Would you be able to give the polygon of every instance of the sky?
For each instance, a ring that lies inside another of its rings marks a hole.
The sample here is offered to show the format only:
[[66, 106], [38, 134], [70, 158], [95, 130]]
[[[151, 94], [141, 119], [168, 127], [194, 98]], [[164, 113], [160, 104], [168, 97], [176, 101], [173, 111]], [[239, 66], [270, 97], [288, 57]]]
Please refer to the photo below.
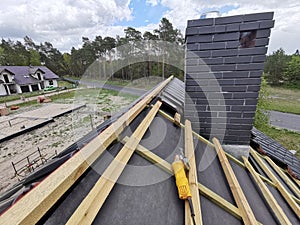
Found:
[[40, 0], [0, 0], [0, 37], [13, 40], [22, 40], [26, 35], [30, 37], [37, 43], [48, 41], [62, 52], [69, 52], [72, 47], [79, 48], [82, 43], [82, 36], [87, 37], [93, 40], [97, 35], [114, 37], [117, 35], [123, 36], [125, 27], [131, 26], [142, 32], [151, 31], [158, 28], [158, 25], [162, 17], [169, 19], [175, 27], [180, 29], [184, 35], [188, 19], [199, 19], [201, 14], [213, 10], [218, 10], [224, 16], [244, 14], [270, 11], [274, 11], [275, 22], [275, 26], [272, 31], [269, 47], [269, 54], [281, 47], [289, 54], [295, 53], [296, 49], [300, 49], [300, 0], [270, 0], [266, 1], [258, 0], [147, 0]]

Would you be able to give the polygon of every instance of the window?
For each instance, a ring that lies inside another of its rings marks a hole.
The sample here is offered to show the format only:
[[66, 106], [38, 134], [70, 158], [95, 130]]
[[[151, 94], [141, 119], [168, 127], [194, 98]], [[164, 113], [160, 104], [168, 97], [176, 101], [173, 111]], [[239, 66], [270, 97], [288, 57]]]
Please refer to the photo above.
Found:
[[240, 46], [238, 47], [243, 48], [250, 48], [255, 46], [256, 38], [256, 30], [254, 31], [241, 32], [239, 42], [240, 40]]
[[5, 83], [9, 83], [8, 75], [7, 74], [3, 74], [3, 78], [5, 82]]
[[53, 80], [49, 80], [49, 85], [53, 85]]
[[41, 75], [39, 72], [37, 74], [38, 80], [42, 80]]

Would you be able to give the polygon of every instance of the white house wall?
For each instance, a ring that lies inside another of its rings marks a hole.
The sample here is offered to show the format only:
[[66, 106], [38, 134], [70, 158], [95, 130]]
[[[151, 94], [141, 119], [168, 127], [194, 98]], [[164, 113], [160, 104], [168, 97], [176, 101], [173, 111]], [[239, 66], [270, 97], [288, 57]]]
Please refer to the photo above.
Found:
[[7, 75], [8, 79], [10, 83], [14, 81], [12, 80], [13, 76], [5, 71], [3, 71], [0, 75], [0, 80], [4, 81], [5, 82], [3, 75]]
[[44, 80], [44, 83], [45, 87], [49, 86], [58, 87], [58, 83], [57, 80], [51, 80], [53, 81], [53, 85], [51, 85], [49, 84], [49, 80]]
[[3, 84], [0, 84], [0, 96], [7, 95], [6, 89], [5, 88]]

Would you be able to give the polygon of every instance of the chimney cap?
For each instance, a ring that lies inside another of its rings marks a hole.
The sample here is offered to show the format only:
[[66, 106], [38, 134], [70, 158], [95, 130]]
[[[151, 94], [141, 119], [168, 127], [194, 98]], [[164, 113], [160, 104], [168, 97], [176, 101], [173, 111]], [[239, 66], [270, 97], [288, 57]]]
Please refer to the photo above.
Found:
[[207, 11], [209, 12], [202, 13], [200, 17], [200, 19], [214, 18], [222, 16], [221, 15], [219, 11]]

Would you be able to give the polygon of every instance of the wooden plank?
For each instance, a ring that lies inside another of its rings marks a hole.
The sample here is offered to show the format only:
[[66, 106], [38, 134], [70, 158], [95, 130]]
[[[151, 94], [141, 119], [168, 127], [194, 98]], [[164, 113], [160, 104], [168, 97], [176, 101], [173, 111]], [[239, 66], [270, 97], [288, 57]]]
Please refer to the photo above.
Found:
[[[240, 211], [237, 207], [233, 205], [225, 199], [211, 190], [200, 183], [198, 181], [198, 188], [201, 194], [232, 215], [239, 219], [242, 219]], [[136, 151], [134, 151], [144, 158], [153, 163], [167, 173], [173, 175], [173, 172], [171, 164], [166, 161], [144, 147], [140, 145], [138, 145]], [[130, 138], [126, 137], [122, 140], [122, 143], [126, 143], [129, 139]], [[256, 223], [260, 224], [259, 222]]]
[[266, 159], [266, 160], [270, 165], [282, 179], [295, 194], [299, 199], [300, 195], [300, 191], [299, 188], [295, 185], [293, 181], [292, 182], [286, 174], [284, 174], [284, 172], [271, 160], [268, 156], [264, 158]]
[[270, 207], [280, 223], [281, 224], [288, 225], [292, 225], [288, 218], [270, 191], [258, 175], [258, 174], [254, 169], [252, 166], [245, 157], [243, 157], [244, 163], [251, 174], [253, 178], [257, 184], [261, 191], [266, 201]]
[[180, 126], [181, 120], [181, 116], [177, 111], [174, 116], [174, 123], [175, 125]]
[[115, 184], [128, 162], [142, 138], [146, 132], [151, 123], [158, 111], [162, 103], [158, 101], [140, 124], [112, 162], [107, 168], [99, 179], [89, 193], [78, 207], [68, 221], [67, 224], [71, 225], [76, 224], [91, 224], [95, 218]]
[[76, 154], [41, 182], [38, 186], [28, 193], [21, 199], [4, 213], [0, 218], [0, 224], [35, 224], [59, 199], [77, 180], [86, 170], [105, 150], [131, 122], [170, 81], [174, 77], [169, 77], [129, 110], [116, 121], [84, 147]]
[[236, 177], [222, 148], [219, 142], [216, 138], [213, 138], [213, 143], [214, 143], [217, 154], [222, 167], [228, 182], [234, 198], [238, 207], [241, 211], [241, 213], [243, 221], [246, 225], [251, 224], [257, 224], [255, 217], [243, 192]]
[[[188, 179], [192, 196], [192, 203], [194, 208], [195, 214], [195, 221], [197, 225], [202, 225], [202, 217], [200, 199], [198, 186], [198, 182], [196, 164], [194, 149], [193, 137], [191, 123], [188, 119], [185, 122], [185, 155], [189, 161], [190, 167], [190, 169], [188, 173]], [[188, 201], [185, 201], [185, 224], [188, 225], [193, 225], [190, 211], [190, 207]]]
[[263, 161], [255, 151], [251, 148], [250, 151], [250, 153], [261, 168], [266, 174], [275, 184], [278, 190], [296, 214], [296, 215], [300, 217], [300, 209], [298, 205], [287, 191], [277, 178], [269, 169]]

